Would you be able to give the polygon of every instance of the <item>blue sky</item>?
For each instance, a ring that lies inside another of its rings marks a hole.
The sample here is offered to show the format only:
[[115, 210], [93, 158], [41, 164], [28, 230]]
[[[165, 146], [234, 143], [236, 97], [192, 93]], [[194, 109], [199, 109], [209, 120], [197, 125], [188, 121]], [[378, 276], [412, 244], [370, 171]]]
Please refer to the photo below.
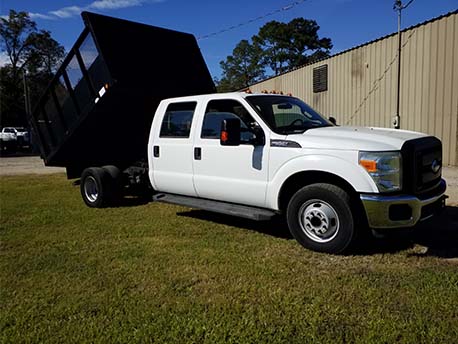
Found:
[[[59, 1], [39, 0], [0, 0], [0, 15], [6, 15], [10, 9], [29, 12], [40, 28], [51, 31], [53, 38], [69, 49], [84, 27], [79, 13], [84, 9], [112, 16], [153, 25], [191, 33], [198, 38], [251, 20], [278, 10], [275, 14], [226, 32], [199, 41], [200, 48], [213, 76], [220, 77], [219, 62], [227, 56], [241, 39], [248, 39], [257, 32], [262, 25], [271, 20], [287, 22], [296, 17], [302, 17], [316, 20], [321, 28], [319, 32], [322, 37], [330, 37], [334, 45], [331, 53], [336, 53], [396, 31], [397, 27], [397, 17], [392, 8], [394, 0], [281, 0], [245, 1], [240, 0], [222, 1], [150, 0], [85, 0], [77, 1], [65, 0]], [[403, 13], [403, 28], [410, 26], [457, 9], [458, 0], [415, 0]]]

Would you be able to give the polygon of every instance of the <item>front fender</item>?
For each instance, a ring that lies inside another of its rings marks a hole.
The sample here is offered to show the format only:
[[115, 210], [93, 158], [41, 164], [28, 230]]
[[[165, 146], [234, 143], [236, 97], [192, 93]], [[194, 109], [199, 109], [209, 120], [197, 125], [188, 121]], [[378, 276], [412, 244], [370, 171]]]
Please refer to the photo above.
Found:
[[[345, 180], [359, 193], [378, 193], [377, 186], [367, 172], [360, 166], [349, 162], [348, 160], [331, 155], [305, 155], [297, 157], [287, 161], [273, 172], [267, 187], [266, 202], [268, 208], [279, 210], [278, 197], [282, 186], [288, 178], [300, 172], [310, 171], [323, 172], [335, 175]], [[357, 153], [353, 160], [357, 162]]]

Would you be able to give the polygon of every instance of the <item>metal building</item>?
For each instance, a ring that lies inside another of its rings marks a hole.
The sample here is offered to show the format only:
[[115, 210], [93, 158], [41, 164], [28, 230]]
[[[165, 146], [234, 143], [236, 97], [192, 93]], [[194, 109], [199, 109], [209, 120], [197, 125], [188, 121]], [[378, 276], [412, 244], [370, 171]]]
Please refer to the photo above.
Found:
[[[356, 125], [386, 127], [392, 127], [392, 120], [396, 112], [397, 86], [397, 54], [398, 42], [397, 33], [389, 35], [345, 51], [328, 58], [252, 85], [250, 89], [254, 92], [280, 90], [286, 93], [291, 93], [307, 102], [327, 117], [334, 116], [340, 125]], [[402, 31], [401, 77], [400, 98], [400, 128], [428, 133], [439, 137], [443, 143], [443, 164], [458, 166], [458, 158], [458, 10], [408, 28]]]

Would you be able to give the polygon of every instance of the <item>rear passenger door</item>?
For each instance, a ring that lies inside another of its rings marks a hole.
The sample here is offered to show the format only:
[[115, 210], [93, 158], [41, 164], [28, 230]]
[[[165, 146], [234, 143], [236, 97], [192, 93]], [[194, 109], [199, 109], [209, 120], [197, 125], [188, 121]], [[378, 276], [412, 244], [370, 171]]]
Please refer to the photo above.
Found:
[[154, 185], [155, 190], [169, 193], [173, 193], [191, 196], [196, 196], [195, 189], [193, 183], [193, 165], [192, 126], [197, 102], [177, 102], [168, 104], [164, 114], [160, 122], [160, 128], [154, 130], [153, 146], [148, 148], [154, 152], [149, 152], [152, 156], [151, 160]]

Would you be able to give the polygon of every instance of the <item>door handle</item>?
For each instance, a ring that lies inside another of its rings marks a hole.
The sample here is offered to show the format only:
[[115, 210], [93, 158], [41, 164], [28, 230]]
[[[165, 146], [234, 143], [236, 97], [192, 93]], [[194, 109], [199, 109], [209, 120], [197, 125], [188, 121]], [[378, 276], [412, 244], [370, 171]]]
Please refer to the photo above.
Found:
[[197, 160], [201, 160], [202, 154], [202, 152], [201, 147], [195, 147], [194, 150], [194, 159]]
[[158, 156], [159, 158], [160, 154], [159, 146], [153, 146], [153, 156], [157, 158]]

